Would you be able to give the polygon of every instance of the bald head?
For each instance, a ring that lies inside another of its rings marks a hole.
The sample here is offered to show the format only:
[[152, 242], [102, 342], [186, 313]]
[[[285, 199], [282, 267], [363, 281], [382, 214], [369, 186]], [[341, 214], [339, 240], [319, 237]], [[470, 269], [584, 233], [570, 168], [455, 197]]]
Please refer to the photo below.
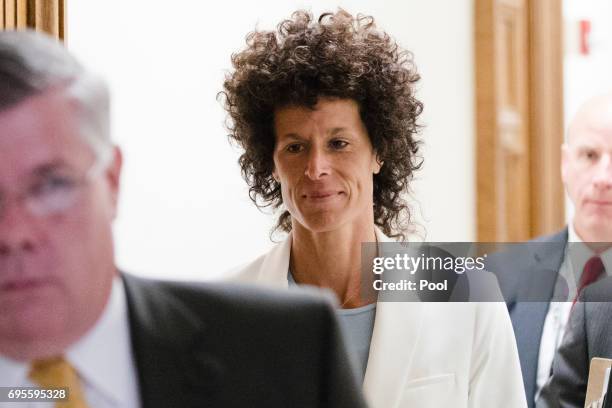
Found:
[[604, 132], [612, 132], [612, 93], [607, 94], [601, 95], [592, 98], [582, 105], [572, 120], [569, 126], [567, 136], [568, 136], [567, 143], [571, 144], [575, 137], [579, 138], [585, 131]]
[[612, 242], [612, 93], [592, 98], [582, 105], [569, 125], [567, 136], [567, 140], [562, 149], [562, 178], [569, 196], [574, 205], [575, 209], [573, 224], [576, 231], [582, 240], [588, 242]]

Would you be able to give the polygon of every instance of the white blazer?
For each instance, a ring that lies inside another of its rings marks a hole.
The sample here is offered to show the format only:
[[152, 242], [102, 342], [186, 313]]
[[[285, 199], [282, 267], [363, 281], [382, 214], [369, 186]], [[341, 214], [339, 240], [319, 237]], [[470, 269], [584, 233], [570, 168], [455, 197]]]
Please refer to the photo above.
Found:
[[[522, 408], [527, 407], [515, 339], [505, 302], [473, 303], [430, 303], [416, 302], [378, 302], [376, 312], [373, 333], [363, 386], [366, 399], [372, 408]], [[290, 234], [286, 240], [249, 264], [231, 271], [229, 275], [230, 279], [261, 284], [269, 287], [288, 288], [287, 279], [292, 238]], [[389, 238], [377, 230], [378, 242], [390, 242]]]

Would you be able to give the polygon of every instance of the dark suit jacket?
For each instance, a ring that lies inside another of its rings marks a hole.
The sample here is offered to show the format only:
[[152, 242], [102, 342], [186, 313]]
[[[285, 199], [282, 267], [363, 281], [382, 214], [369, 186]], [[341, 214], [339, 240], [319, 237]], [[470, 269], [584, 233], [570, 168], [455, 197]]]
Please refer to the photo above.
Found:
[[540, 344], [544, 322], [562, 261], [569, 232], [565, 229], [553, 235], [540, 237], [531, 241], [518, 245], [513, 245], [509, 251], [491, 256], [486, 263], [486, 268], [496, 274], [503, 295], [508, 307], [515, 334], [527, 400], [529, 408], [533, 408], [535, 395]]
[[326, 301], [314, 296], [289, 292], [273, 292], [239, 286], [166, 282], [147, 280], [123, 274], [126, 290], [133, 348], [137, 368], [141, 399], [143, 408], [199, 407], [365, 407], [359, 387], [355, 384], [332, 308]]
[[585, 400], [590, 361], [594, 357], [612, 358], [612, 302], [612, 278], [607, 278], [585, 288], [580, 297], [581, 301], [576, 303], [573, 307], [562, 343], [555, 357], [553, 365], [553, 375], [542, 391], [537, 407], [548, 408], [583, 408]]

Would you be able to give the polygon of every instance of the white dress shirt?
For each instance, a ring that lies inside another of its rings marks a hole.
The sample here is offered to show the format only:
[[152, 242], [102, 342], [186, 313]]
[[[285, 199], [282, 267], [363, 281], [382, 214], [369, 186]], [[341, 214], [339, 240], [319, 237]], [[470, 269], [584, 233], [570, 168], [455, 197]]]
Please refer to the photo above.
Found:
[[[135, 408], [140, 406], [140, 399], [138, 391], [137, 372], [131, 346], [127, 302], [123, 282], [117, 277], [113, 283], [110, 299], [100, 318], [91, 330], [69, 348], [63, 356], [77, 371], [89, 408]], [[0, 386], [30, 387], [35, 386], [28, 378], [30, 363], [16, 361], [0, 355]], [[13, 403], [0, 402], [0, 407], [29, 408], [54, 408], [54, 402], [27, 403], [23, 402]]]
[[[540, 345], [537, 373], [535, 401], [538, 399], [540, 391], [549, 379], [554, 355], [562, 340], [569, 317], [579, 281], [586, 263], [595, 253], [585, 245], [581, 245], [583, 241], [577, 234], [573, 226], [573, 222], [570, 222], [568, 228], [568, 242], [573, 244], [566, 246], [563, 260], [559, 272], [554, 290], [553, 299], [550, 304], [545, 320]], [[600, 254], [607, 275], [612, 274], [612, 249], [609, 249]]]

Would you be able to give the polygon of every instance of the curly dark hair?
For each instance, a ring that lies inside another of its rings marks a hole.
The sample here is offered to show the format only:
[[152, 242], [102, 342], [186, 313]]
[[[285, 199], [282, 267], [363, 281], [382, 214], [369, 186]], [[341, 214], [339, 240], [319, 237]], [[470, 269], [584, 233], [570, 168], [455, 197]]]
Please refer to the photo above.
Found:
[[[280, 184], [273, 178], [275, 139], [273, 124], [275, 110], [285, 106], [304, 106], [313, 109], [320, 97], [351, 99], [358, 103], [361, 117], [379, 161], [384, 164], [380, 172], [373, 176], [374, 223], [388, 236], [405, 238], [404, 232], [410, 220], [410, 212], [402, 194], [408, 191], [408, 184], [414, 172], [422, 166], [422, 159], [417, 155], [420, 143], [415, 137], [419, 129], [417, 118], [422, 112], [423, 104], [415, 98], [415, 84], [420, 78], [414, 65], [411, 53], [403, 50], [384, 32], [378, 30], [372, 17], [359, 15], [355, 17], [341, 9], [335, 13], [323, 13], [316, 22], [311, 13], [302, 10], [294, 12], [291, 18], [280, 23], [275, 31], [256, 31], [247, 35], [247, 48], [231, 57], [234, 70], [226, 76], [221, 96], [230, 119], [227, 124], [230, 139], [245, 150], [239, 159], [242, 174], [248, 185], [250, 198], [260, 208], [270, 206], [277, 208], [283, 204]], [[291, 219], [288, 211], [284, 211], [279, 218], [276, 228], [287, 232], [291, 230]]]

